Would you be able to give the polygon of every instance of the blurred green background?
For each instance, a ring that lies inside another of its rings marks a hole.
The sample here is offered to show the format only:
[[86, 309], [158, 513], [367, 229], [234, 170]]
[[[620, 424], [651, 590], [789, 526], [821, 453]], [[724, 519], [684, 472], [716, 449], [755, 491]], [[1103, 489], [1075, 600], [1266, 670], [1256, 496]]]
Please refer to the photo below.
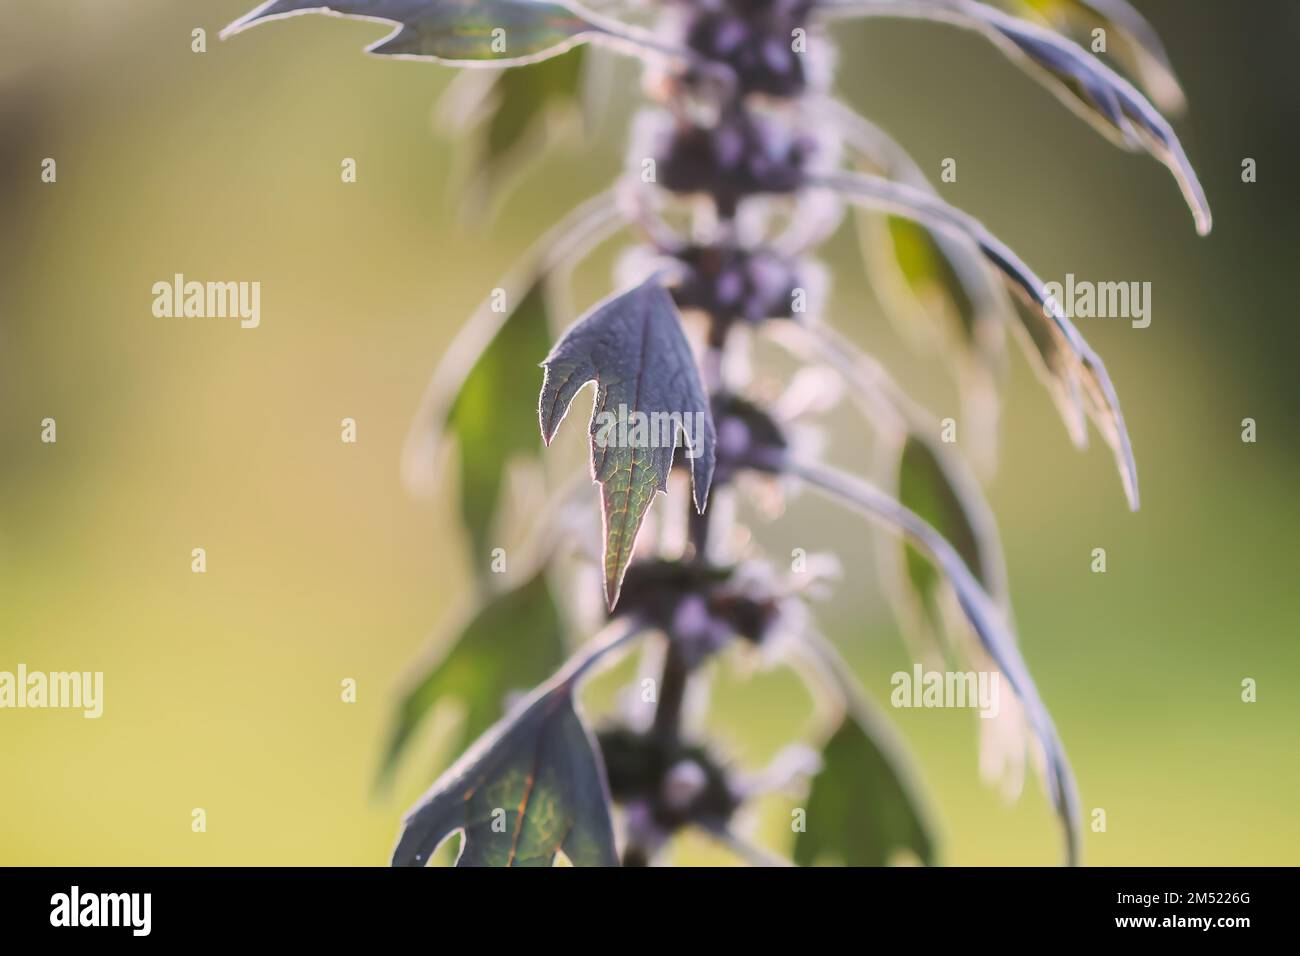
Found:
[[[433, 501], [412, 500], [399, 483], [399, 450], [429, 373], [457, 328], [548, 223], [618, 172], [638, 78], [627, 63], [614, 68], [615, 104], [589, 144], [570, 121], [566, 139], [500, 196], [493, 219], [464, 220], [455, 193], [464, 154], [430, 120], [450, 70], [362, 56], [384, 27], [312, 16], [218, 43], [215, 33], [252, 2], [61, 1], [1, 3], [0, 53], [0, 428], [0, 669], [104, 670], [106, 714], [96, 722], [64, 711], [0, 711], [0, 864], [383, 864], [402, 812], [427, 783], [437, 743], [431, 728], [388, 798], [370, 795], [394, 688], [428, 641], [468, 611], [469, 580], [449, 461]], [[944, 195], [979, 216], [1044, 275], [1153, 282], [1152, 327], [1084, 321], [1083, 332], [1106, 359], [1123, 400], [1142, 478], [1143, 510], [1130, 515], [1104, 445], [1074, 453], [1046, 395], [1018, 357], [1013, 364], [1000, 470], [988, 491], [1002, 529], [1024, 651], [1073, 760], [1085, 808], [1105, 807], [1109, 831], [1085, 834], [1085, 861], [1096, 865], [1300, 863], [1300, 730], [1296, 465], [1300, 386], [1294, 373], [1300, 83], [1293, 48], [1300, 12], [1294, 2], [1144, 2], [1190, 94], [1191, 114], [1177, 124], [1217, 215], [1213, 236], [1200, 241], [1167, 173], [1152, 161], [1115, 150], [977, 37], [944, 27], [888, 22], [841, 26], [840, 89], [936, 172], [943, 156], [959, 158], [959, 180]], [[944, 863], [1056, 863], [1060, 838], [1036, 784], [1013, 806], [978, 782], [975, 717], [962, 711], [889, 711], [913, 747], [940, 829]], [[872, 533], [807, 497], [764, 535], [779, 555], [796, 546], [839, 552], [846, 578], [821, 618], [879, 700], [908, 658], [874, 580]], [[943, 363], [902, 346], [868, 290], [850, 229], [825, 249], [836, 278], [830, 316], [936, 407], [952, 402]], [[716, 728], [741, 766], [758, 766], [803, 725], [808, 703], [785, 671], [723, 677]], [[179, 271], [191, 278], [262, 281], [262, 326], [152, 317], [150, 285]], [[608, 289], [609, 253], [581, 273], [575, 301], [583, 307]], [[865, 467], [852, 417], [835, 418], [838, 462]], [[358, 420], [359, 444], [339, 442], [340, 418]], [[339, 183], [341, 158], [358, 159], [358, 184]], [[1089, 573], [1092, 548], [1108, 549], [1108, 574]], [[190, 573], [191, 548], [207, 548], [208, 573]], [[58, 184], [40, 183], [42, 158], [57, 158]], [[39, 442], [44, 417], [58, 419], [58, 444]], [[1242, 158], [1258, 160], [1259, 183], [1240, 182]], [[1258, 703], [1240, 702], [1241, 678], [1258, 680]], [[358, 703], [340, 703], [341, 679], [358, 680]], [[1258, 420], [1258, 444], [1240, 442], [1242, 418]], [[192, 28], [208, 30], [208, 52], [191, 53]], [[190, 832], [193, 807], [207, 810], [207, 833]], [[684, 858], [724, 861], [704, 849]]]

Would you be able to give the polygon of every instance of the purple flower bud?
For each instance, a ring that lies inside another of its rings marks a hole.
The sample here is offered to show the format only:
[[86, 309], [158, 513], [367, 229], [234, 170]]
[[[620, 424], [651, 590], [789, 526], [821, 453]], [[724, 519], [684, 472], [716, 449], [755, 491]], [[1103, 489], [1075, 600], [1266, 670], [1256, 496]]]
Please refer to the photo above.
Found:
[[728, 417], [717, 423], [717, 449], [719, 456], [734, 459], [742, 458], [748, 450], [750, 441], [748, 429], [740, 419], [733, 417]]
[[721, 22], [713, 39], [713, 47], [716, 55], [720, 57], [728, 57], [743, 43], [748, 39], [748, 29], [742, 21], [735, 19], [728, 19]]
[[727, 125], [718, 129], [714, 135], [714, 153], [719, 166], [728, 169], [734, 168], [742, 161], [746, 148], [745, 140], [742, 131], [735, 126]]
[[790, 70], [792, 53], [781, 39], [770, 37], [763, 41], [760, 50], [764, 63], [771, 72], [779, 76], [783, 75]]
[[732, 305], [739, 300], [744, 290], [744, 277], [738, 269], [728, 268], [717, 278], [715, 288], [715, 295], [719, 304], [726, 306]]

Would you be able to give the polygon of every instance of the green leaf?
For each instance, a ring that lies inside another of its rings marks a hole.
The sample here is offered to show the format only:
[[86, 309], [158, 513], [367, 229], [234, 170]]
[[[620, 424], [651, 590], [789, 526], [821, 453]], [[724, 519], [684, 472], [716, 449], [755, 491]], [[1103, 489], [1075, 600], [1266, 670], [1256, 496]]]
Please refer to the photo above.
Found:
[[901, 278], [917, 300], [928, 305], [928, 311], [944, 314], [966, 340], [973, 338], [976, 314], [970, 297], [962, 286], [954, 265], [944, 254], [937, 237], [915, 223], [895, 216], [886, 218], [888, 237]]
[[585, 51], [579, 47], [562, 56], [516, 70], [506, 71], [495, 75], [495, 100], [483, 123], [482, 156], [478, 165], [482, 176], [492, 180], [520, 148], [529, 132], [543, 119], [547, 110], [554, 106], [576, 105], [580, 97]]
[[1065, 833], [1067, 862], [1076, 864], [1079, 851], [1079, 800], [1074, 778], [1059, 735], [1030, 675], [1004, 611], [977, 580], [953, 546], [928, 523], [874, 486], [830, 467], [787, 458], [783, 471], [804, 481], [848, 507], [904, 535], [911, 544], [928, 557], [947, 580], [982, 649], [1005, 677], [1022, 705], [1025, 718], [1040, 742], [1045, 759], [1041, 771]]
[[1081, 450], [1088, 445], [1087, 417], [1083, 402], [1079, 366], [1068, 339], [1036, 301], [1009, 283], [1013, 311], [1018, 323], [1013, 326], [1022, 351], [1030, 361], [1036, 376], [1047, 389], [1062, 418], [1072, 442]]
[[403, 471], [408, 485], [428, 492], [437, 487], [435, 465], [444, 435], [449, 431], [459, 438], [461, 512], [473, 549], [474, 565], [483, 581], [489, 572], [493, 525], [501, 497], [505, 467], [516, 458], [541, 451], [538, 436], [528, 417], [512, 414], [507, 410], [533, 404], [538, 378], [538, 364], [551, 346], [552, 292], [572, 264], [623, 224], [623, 216], [611, 193], [605, 191], [580, 205], [553, 227], [525, 257], [520, 279], [504, 282], [499, 296], [496, 289], [459, 333], [437, 367], [415, 419], [403, 453]]
[[849, 173], [830, 173], [811, 179], [841, 193], [856, 204], [913, 219], [925, 227], [972, 242], [987, 262], [997, 270], [1018, 307], [1016, 311], [1042, 360], [1041, 368], [1077, 445], [1087, 441], [1082, 419], [1084, 413], [1093, 421], [1111, 449], [1131, 508], [1136, 511], [1139, 505], [1136, 465], [1117, 395], [1103, 363], [1049, 293], [1044, 283], [1014, 252], [973, 217], [943, 202], [927, 191], [874, 176]]
[[546, 575], [540, 570], [522, 585], [490, 598], [451, 641], [443, 642], [433, 660], [418, 672], [414, 681], [400, 701], [379, 777], [380, 784], [390, 779], [404, 750], [418, 726], [442, 699], [459, 699], [467, 708], [456, 738], [447, 745], [458, 754], [466, 741], [478, 738], [499, 716], [508, 693], [534, 688], [563, 663], [565, 648], [562, 625]]
[[1152, 25], [1126, 0], [1000, 0], [999, 5], [1011, 12], [1041, 21], [1084, 48], [1093, 49], [1094, 31], [1099, 28], [1106, 31], [1107, 50], [1102, 55], [1113, 56], [1123, 69], [1138, 82], [1157, 105], [1166, 112], [1181, 113], [1186, 107], [1186, 99], [1164, 47]]
[[601, 30], [564, 3], [535, 0], [270, 0], [222, 30], [222, 39], [265, 21], [311, 12], [385, 21], [398, 25], [396, 30], [366, 49], [368, 53], [417, 58], [456, 64], [490, 61], [505, 65], [531, 62], [556, 55]]
[[[604, 300], [571, 327], [544, 361], [545, 375], [539, 402], [539, 416], [543, 440], [549, 444], [578, 391], [593, 380], [598, 384], [590, 427], [593, 478], [601, 484], [605, 529], [604, 560], [605, 594], [611, 610], [616, 603], [639, 528], [656, 493], [665, 491], [676, 443], [684, 443], [698, 512], [705, 509], [715, 461], [715, 433], [708, 400], [672, 298], [655, 276], [638, 286]], [[625, 434], [603, 428], [602, 416], [615, 416], [626, 425]], [[638, 419], [651, 426], [637, 430]]]
[[[932, 527], [950, 543], [974, 576], [997, 602], [1004, 603], [1000, 549], [984, 502], [970, 482], [956, 477], [952, 460], [943, 460], [927, 440], [909, 435], [904, 441], [899, 463], [898, 500]], [[935, 635], [943, 632], [940, 598], [943, 582], [933, 563], [908, 543], [903, 542], [906, 578], [924, 623]]]
[[910, 319], [920, 314], [941, 334], [943, 340], [992, 370], [998, 365], [996, 339], [989, 333], [999, 326], [997, 302], [991, 294], [991, 280], [974, 247], [927, 229], [913, 221], [897, 216], [880, 217], [861, 211], [857, 215], [866, 228], [862, 230], [867, 263], [874, 284], [893, 314]]
[[980, 10], [980, 20], [991, 29], [993, 38], [1008, 50], [1024, 57], [1025, 65], [1033, 68], [1060, 99], [1115, 143], [1127, 148], [1141, 147], [1165, 165], [1175, 178], [1192, 213], [1199, 235], [1209, 234], [1212, 223], [1209, 205], [1199, 181], [1173, 129], [1138, 90], [1080, 47], [1049, 30], [1003, 14], [983, 4], [965, 3], [961, 8]]
[[[857, 234], [873, 290], [904, 335], [914, 338], [918, 328], [931, 333], [926, 344], [939, 343], [954, 360], [968, 429], [977, 428], [974, 450], [985, 449], [991, 459], [998, 407], [998, 391], [1005, 364], [1004, 320], [1012, 309], [995, 274], [973, 243], [925, 227], [909, 218], [859, 209], [856, 213]], [[833, 103], [826, 109], [867, 171], [934, 195], [934, 189], [921, 169], [900, 145], [882, 129], [842, 104]]]
[[1066, 105], [1118, 145], [1132, 149], [1144, 149], [1172, 173], [1193, 215], [1198, 233], [1206, 236], [1213, 223], [1205, 193], [1172, 127], [1134, 86], [1077, 44], [1044, 27], [1013, 16], [976, 0], [823, 0], [817, 10], [826, 17], [884, 16], [918, 18], [950, 23], [981, 32], [1052, 91]]
[[[549, 311], [545, 279], [536, 276], [517, 293], [505, 292], [507, 311], [499, 315], [487, 307], [471, 322], [477, 338], [495, 322], [498, 326], [456, 390], [447, 410], [445, 426], [456, 433], [459, 444], [461, 514], [471, 540], [475, 566], [481, 575], [488, 573], [493, 542], [491, 536], [507, 464], [519, 455], [536, 454], [540, 449], [539, 438], [528, 417], [512, 411], [531, 405], [537, 384], [537, 361], [546, 354], [551, 342]], [[444, 364], [453, 375], [455, 367]], [[453, 356], [462, 354], [453, 347]]]
[[934, 843], [922, 811], [902, 770], [860, 721], [848, 716], [823, 749], [823, 768], [814, 778], [806, 809], [806, 830], [797, 835], [793, 858], [798, 865], [811, 866], [821, 858], [837, 858], [848, 866], [880, 866], [888, 864], [897, 851], [911, 851], [924, 866], [934, 864]]
[[551, 866], [561, 850], [577, 866], [618, 866], [604, 770], [595, 743], [575, 710], [574, 694], [581, 675], [601, 657], [640, 631], [635, 625], [620, 636], [583, 653], [496, 724], [440, 778], [406, 817], [392, 860], [394, 866], [423, 866], [445, 839], [458, 829], [464, 834], [457, 866]]

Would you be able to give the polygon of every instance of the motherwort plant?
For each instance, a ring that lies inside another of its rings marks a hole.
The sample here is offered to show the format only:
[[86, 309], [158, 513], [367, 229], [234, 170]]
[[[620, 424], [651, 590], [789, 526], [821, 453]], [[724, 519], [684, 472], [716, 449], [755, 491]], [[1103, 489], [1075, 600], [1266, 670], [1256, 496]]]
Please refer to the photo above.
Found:
[[[963, 448], [991, 449], [1005, 329], [1010, 326], [1080, 446], [1091, 420], [1113, 453], [1130, 508], [1139, 506], [1135, 465], [1118, 400], [1106, 368], [1026, 261], [973, 218], [940, 199], [922, 171], [886, 133], [831, 95], [831, 35], [840, 19], [900, 17], [940, 21], [981, 33], [1119, 145], [1147, 152], [1171, 170], [1203, 235], [1211, 226], [1206, 200], [1176, 136], [1152, 103], [1178, 111], [1183, 95], [1157, 37], [1125, 0], [674, 0], [593, 10], [565, 0], [271, 0], [229, 27], [228, 35], [269, 20], [317, 10], [396, 25], [369, 52], [493, 70], [459, 78], [450, 91], [483, 131], [477, 175], [484, 182], [550, 105], [576, 98], [596, 44], [641, 59], [652, 108], [635, 121], [626, 176], [559, 223], [462, 333], [437, 373], [408, 445], [408, 473], [429, 477], [439, 436], [456, 435], [462, 509], [482, 584], [482, 606], [402, 699], [383, 773], [390, 773], [418, 724], [444, 698], [462, 702], [464, 738], [477, 738], [404, 819], [392, 862], [422, 866], [449, 835], [461, 833], [460, 865], [644, 864], [659, 860], [674, 833], [689, 827], [714, 835], [755, 863], [786, 861], [739, 836], [733, 820], [745, 803], [771, 787], [810, 787], [794, 818], [793, 860], [835, 857], [852, 864], [882, 864], [900, 851], [931, 863], [934, 842], [897, 741], [807, 611], [824, 564], [797, 549], [788, 572], [763, 561], [738, 519], [737, 498], [750, 491], [806, 485], [893, 533], [887, 566], [903, 621], [929, 651], [1000, 681], [1003, 700], [979, 722], [993, 773], [1034, 760], [1064, 827], [1066, 861], [1079, 860], [1078, 795], [1065, 751], [1016, 644], [998, 538], [973, 470], [948, 439], [955, 420], [936, 421], [821, 315], [823, 279], [812, 253], [854, 211], [877, 285], [910, 319], [937, 322], [953, 355], [963, 407]], [[804, 745], [762, 773], [741, 774], [698, 735], [693, 717], [716, 656], [748, 647], [796, 668], [818, 704], [814, 762]], [[580, 390], [595, 382], [590, 454], [603, 521], [597, 538], [585, 489], [564, 482], [544, 510], [530, 574], [492, 575], [494, 528], [507, 464], [538, 452], [554, 438]], [[861, 409], [887, 468], [874, 484], [821, 463], [799, 439], [799, 418], [824, 408], [815, 388], [834, 374]], [[550, 319], [571, 267], [600, 244], [630, 231], [639, 244], [623, 258], [624, 282], [552, 341]], [[624, 719], [590, 729], [574, 703], [585, 676], [640, 640], [654, 668], [628, 690]], [[598, 635], [571, 648], [558, 594], [562, 568], [581, 568], [585, 541], [604, 588]], [[820, 373], [798, 376], [781, 400], [763, 402], [750, 377], [749, 347], [767, 337]], [[533, 688], [499, 716], [508, 693]]]

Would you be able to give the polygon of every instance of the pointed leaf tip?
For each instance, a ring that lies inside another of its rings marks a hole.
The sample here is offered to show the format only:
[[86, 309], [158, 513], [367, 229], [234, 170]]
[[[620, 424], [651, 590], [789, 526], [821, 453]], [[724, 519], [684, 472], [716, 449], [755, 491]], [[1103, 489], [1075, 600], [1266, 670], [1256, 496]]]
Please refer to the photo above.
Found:
[[494, 725], [441, 776], [405, 818], [391, 861], [394, 866], [425, 866], [440, 844], [458, 830], [463, 834], [457, 866], [553, 866], [561, 853], [575, 866], [619, 866], [610, 810], [610, 796], [601, 752], [575, 707], [575, 687], [593, 667], [640, 635], [644, 625], [635, 621], [614, 623]]
[[705, 508], [714, 468], [716, 439], [708, 399], [672, 298], [656, 276], [640, 285], [601, 301], [566, 332], [543, 364], [545, 375], [539, 401], [539, 417], [543, 439], [549, 443], [579, 390], [594, 379], [598, 386], [590, 425], [592, 476], [602, 487], [604, 534], [605, 595], [611, 610], [615, 604], [640, 526], [655, 495], [666, 490], [668, 474], [679, 444], [690, 468], [695, 506], [701, 511]]
[[1042, 81], [1066, 105], [1113, 142], [1127, 149], [1143, 149], [1169, 169], [1194, 217], [1197, 232], [1204, 237], [1213, 226], [1208, 201], [1195, 172], [1171, 126], [1139, 90], [1095, 56], [1055, 31], [1000, 11], [989, 4], [972, 0], [824, 0], [817, 6], [824, 16], [887, 16], [919, 18], [945, 22], [980, 31], [1018, 63]]
[[814, 180], [842, 193], [855, 203], [911, 218], [923, 225], [970, 241], [1002, 276], [1017, 305], [1017, 313], [1032, 350], [1039, 355], [1040, 374], [1047, 381], [1076, 443], [1082, 447], [1086, 436], [1084, 415], [1091, 418], [1111, 449], [1131, 504], [1136, 498], [1136, 468], [1118, 397], [1103, 363], [1048, 292], [1045, 284], [1011, 249], [990, 233], [979, 221], [930, 194], [901, 183], [861, 174], [829, 173]]

